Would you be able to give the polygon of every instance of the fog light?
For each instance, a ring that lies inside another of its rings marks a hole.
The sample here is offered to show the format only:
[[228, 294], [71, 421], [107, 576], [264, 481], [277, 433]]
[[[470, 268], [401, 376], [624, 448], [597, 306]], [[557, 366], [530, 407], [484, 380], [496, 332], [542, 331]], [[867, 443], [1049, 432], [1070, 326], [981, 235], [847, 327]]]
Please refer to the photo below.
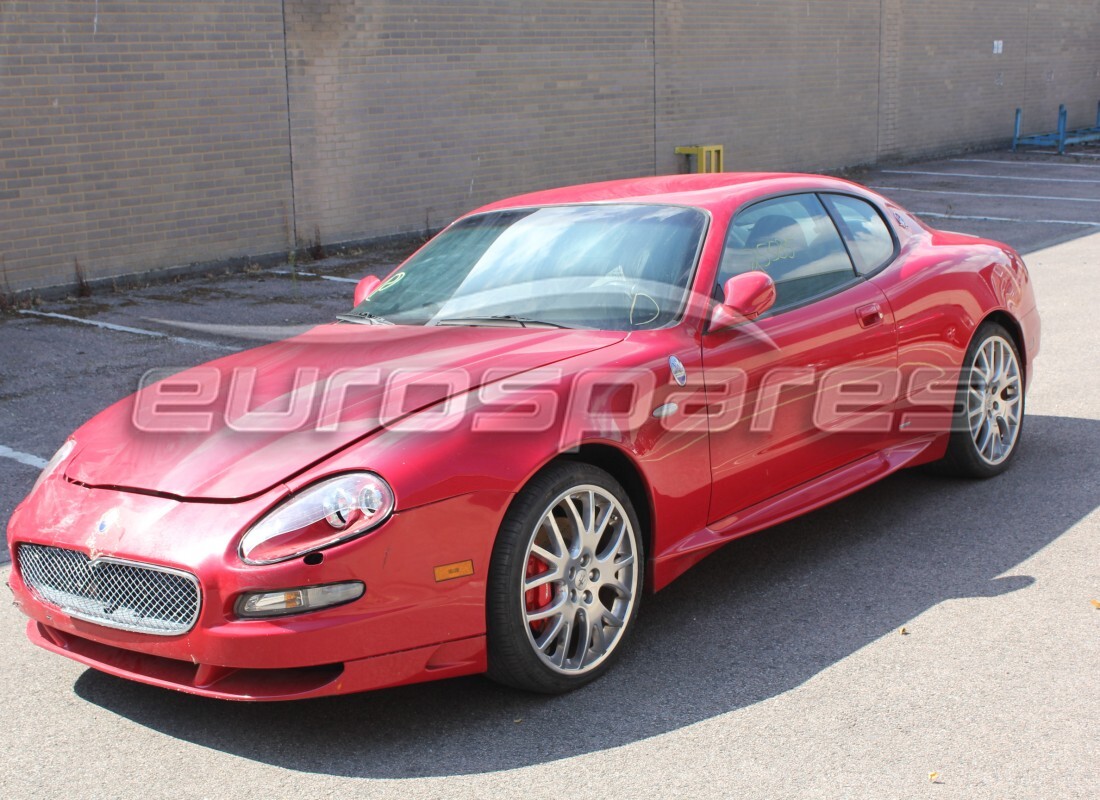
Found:
[[359, 581], [348, 582], [265, 592], [247, 593], [242, 595], [237, 603], [237, 616], [250, 618], [280, 616], [301, 613], [351, 602], [361, 597], [365, 591], [365, 585]]

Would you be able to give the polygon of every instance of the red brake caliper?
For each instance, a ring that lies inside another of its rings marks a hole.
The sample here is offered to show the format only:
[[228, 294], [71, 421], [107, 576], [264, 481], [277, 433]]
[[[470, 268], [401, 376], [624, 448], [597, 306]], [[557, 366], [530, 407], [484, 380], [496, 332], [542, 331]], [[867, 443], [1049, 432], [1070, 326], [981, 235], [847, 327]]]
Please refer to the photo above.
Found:
[[[547, 582], [538, 587], [525, 591], [525, 605], [528, 612], [535, 611], [548, 605], [552, 601], [553, 591], [551, 583]], [[543, 560], [531, 555], [527, 563], [525, 575], [529, 577], [541, 574], [551, 568]], [[548, 620], [540, 620], [531, 624], [532, 631], [539, 633], [545, 626]]]

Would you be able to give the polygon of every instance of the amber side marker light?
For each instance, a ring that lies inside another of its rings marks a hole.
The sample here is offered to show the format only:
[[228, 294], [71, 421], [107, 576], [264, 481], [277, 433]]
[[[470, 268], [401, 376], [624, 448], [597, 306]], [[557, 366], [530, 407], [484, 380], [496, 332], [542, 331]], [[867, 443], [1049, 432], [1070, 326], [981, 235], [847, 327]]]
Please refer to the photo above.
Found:
[[244, 593], [237, 602], [237, 615], [246, 618], [257, 618], [290, 615], [326, 608], [350, 602], [362, 597], [365, 591], [365, 585], [359, 581], [348, 582], [264, 592]]
[[472, 559], [460, 562], [434, 567], [434, 577], [436, 582], [441, 582], [463, 577], [474, 575], [474, 568]]

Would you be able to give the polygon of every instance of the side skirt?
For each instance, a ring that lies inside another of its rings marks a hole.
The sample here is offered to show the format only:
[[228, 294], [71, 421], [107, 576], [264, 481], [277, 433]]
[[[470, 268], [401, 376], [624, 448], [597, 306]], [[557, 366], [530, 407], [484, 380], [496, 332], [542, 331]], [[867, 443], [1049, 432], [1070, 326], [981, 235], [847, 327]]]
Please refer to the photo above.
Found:
[[654, 591], [661, 589], [707, 555], [729, 541], [781, 523], [814, 510], [855, 492], [916, 461], [935, 440], [934, 435], [901, 444], [860, 459], [709, 525], [687, 536], [656, 556], [653, 563], [652, 584]]

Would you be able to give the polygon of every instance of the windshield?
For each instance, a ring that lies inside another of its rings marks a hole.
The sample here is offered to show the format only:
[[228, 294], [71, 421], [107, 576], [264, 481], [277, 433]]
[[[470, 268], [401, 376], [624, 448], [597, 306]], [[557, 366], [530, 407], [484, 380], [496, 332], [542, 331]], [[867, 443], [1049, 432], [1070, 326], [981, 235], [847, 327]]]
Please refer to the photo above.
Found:
[[696, 209], [647, 205], [578, 205], [489, 212], [460, 220], [430, 242], [352, 311], [352, 317], [409, 325], [478, 324], [538, 324], [611, 330], [627, 330], [662, 327], [676, 320], [681, 312], [706, 225], [706, 214]]

